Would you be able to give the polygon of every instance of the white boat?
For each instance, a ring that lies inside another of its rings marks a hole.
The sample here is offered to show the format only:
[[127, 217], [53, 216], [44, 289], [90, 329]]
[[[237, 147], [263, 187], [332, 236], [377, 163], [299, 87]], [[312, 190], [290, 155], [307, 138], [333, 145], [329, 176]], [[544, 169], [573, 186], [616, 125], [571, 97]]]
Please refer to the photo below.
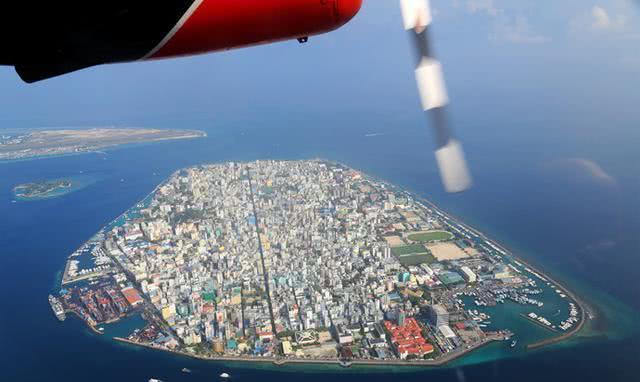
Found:
[[150, 378], [148, 382], [163, 382], [162, 380], [153, 378]]
[[219, 375], [221, 379], [222, 378], [230, 378], [230, 375], [228, 373], [224, 372]]

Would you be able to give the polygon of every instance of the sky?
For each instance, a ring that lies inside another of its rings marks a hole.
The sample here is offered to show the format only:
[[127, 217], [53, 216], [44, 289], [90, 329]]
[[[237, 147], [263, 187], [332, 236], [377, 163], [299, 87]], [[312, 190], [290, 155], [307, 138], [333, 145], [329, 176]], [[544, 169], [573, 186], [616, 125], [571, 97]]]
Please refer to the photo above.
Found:
[[[415, 87], [411, 51], [396, 0], [365, 0], [361, 12], [348, 24], [335, 32], [313, 37], [303, 46], [293, 41], [215, 54], [152, 62], [103, 65], [30, 85], [22, 82], [10, 67], [0, 67], [0, 129], [57, 127], [122, 126], [180, 128], [210, 128], [236, 126], [250, 123], [303, 129], [348, 128], [370, 125], [372, 130], [427, 130]], [[437, 57], [442, 61], [451, 100], [450, 113], [455, 131], [468, 144], [495, 146], [496, 150], [534, 151], [553, 143], [573, 165], [589, 170], [609, 171], [602, 152], [606, 151], [610, 160], [620, 160], [640, 142], [640, 134], [634, 124], [639, 120], [640, 58], [640, 2], [625, 0], [564, 0], [559, 2], [511, 0], [434, 0], [434, 43]], [[618, 147], [619, 158], [612, 158], [612, 147]]]
[[[360, 14], [341, 30], [312, 38], [306, 46], [293, 41], [236, 51], [166, 61], [101, 66], [32, 85], [23, 84], [10, 67], [0, 67], [0, 128], [99, 125], [152, 125], [162, 121], [186, 121], [204, 116], [221, 121], [254, 110], [282, 112], [293, 110], [321, 113], [328, 108], [358, 112], [375, 109], [380, 112], [399, 113], [416, 101], [410, 52], [405, 33], [402, 28], [398, 4], [395, 0], [365, 0]], [[611, 95], [621, 102], [621, 96], [634, 94], [640, 66], [640, 49], [633, 49], [640, 41], [639, 4], [622, 0], [603, 1], [565, 0], [560, 2], [509, 0], [434, 0], [436, 49], [443, 62], [454, 104], [479, 108], [492, 107], [491, 100], [517, 88], [519, 97], [545, 97], [563, 99], [569, 108], [579, 108], [590, 102], [611, 102]]]

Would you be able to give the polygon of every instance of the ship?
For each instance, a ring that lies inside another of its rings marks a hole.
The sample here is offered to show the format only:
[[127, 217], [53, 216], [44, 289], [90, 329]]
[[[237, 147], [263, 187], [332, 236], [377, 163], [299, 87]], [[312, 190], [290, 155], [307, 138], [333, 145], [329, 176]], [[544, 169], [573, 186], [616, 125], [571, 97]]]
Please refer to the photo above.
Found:
[[183, 368], [181, 371], [184, 373], [189, 373], [193, 372], [191, 370], [187, 368]]
[[62, 304], [57, 298], [52, 295], [49, 295], [48, 299], [51, 307], [56, 317], [59, 321], [64, 321], [66, 317], [64, 309]]
[[226, 379], [230, 378], [230, 375], [228, 373], [224, 372], [220, 374], [219, 377], [222, 378]]

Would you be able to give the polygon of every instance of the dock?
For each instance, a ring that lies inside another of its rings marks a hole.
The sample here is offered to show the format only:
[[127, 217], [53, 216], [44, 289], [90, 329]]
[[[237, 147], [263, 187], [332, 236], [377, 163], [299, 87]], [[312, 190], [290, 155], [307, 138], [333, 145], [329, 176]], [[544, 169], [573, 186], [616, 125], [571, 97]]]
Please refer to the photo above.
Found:
[[548, 326], [537, 320], [528, 316], [529, 315], [523, 314], [521, 312], [520, 316], [540, 326], [549, 330], [550, 331], [555, 333], [558, 332], [558, 331], [550, 326]]

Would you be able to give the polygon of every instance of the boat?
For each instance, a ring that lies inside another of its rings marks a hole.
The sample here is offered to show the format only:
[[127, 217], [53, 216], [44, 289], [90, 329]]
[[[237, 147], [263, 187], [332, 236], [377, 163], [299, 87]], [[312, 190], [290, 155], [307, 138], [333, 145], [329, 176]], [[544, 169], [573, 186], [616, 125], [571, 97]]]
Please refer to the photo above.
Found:
[[230, 375], [228, 373], [224, 372], [220, 374], [219, 377], [222, 378], [226, 378], [224, 379], [230, 378]]
[[153, 378], [151, 378], [147, 381], [150, 382], [163, 382], [162, 380]]
[[189, 373], [193, 372], [191, 370], [187, 368], [183, 368], [181, 371], [184, 373]]
[[62, 303], [55, 297], [53, 295], [49, 295], [48, 299], [51, 307], [56, 317], [59, 321], [64, 321], [66, 317]]
[[512, 341], [512, 342], [510, 346], [512, 348], [516, 346], [517, 342], [517, 340], [516, 340]]
[[346, 368], [350, 367], [352, 366], [352, 362], [349, 360], [345, 359], [341, 359], [339, 362], [340, 366]]

